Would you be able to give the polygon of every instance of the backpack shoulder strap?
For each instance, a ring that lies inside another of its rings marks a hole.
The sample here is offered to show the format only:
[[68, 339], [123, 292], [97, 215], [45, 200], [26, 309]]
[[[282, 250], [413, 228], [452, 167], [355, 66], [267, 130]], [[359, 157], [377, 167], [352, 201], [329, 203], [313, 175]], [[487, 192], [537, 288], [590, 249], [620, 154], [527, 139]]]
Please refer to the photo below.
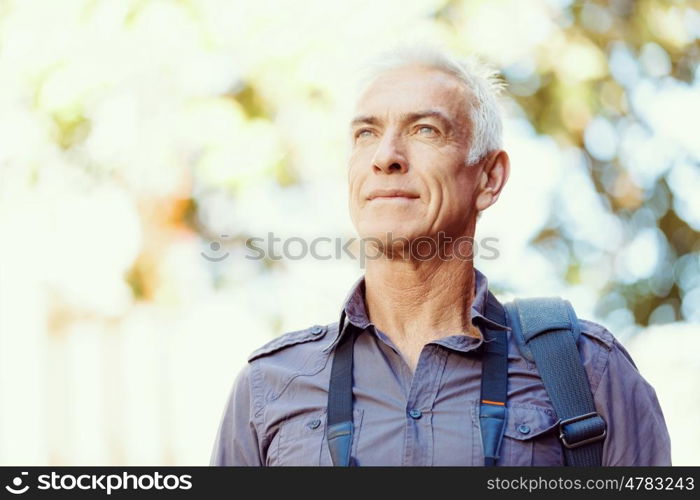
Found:
[[587, 376], [577, 346], [580, 330], [577, 317], [570, 302], [557, 297], [518, 299], [504, 305], [507, 312], [508, 322], [522, 355], [535, 363], [559, 420], [559, 437], [564, 449], [566, 464], [570, 466], [598, 466], [602, 464], [603, 441], [606, 435], [606, 424], [596, 410]]

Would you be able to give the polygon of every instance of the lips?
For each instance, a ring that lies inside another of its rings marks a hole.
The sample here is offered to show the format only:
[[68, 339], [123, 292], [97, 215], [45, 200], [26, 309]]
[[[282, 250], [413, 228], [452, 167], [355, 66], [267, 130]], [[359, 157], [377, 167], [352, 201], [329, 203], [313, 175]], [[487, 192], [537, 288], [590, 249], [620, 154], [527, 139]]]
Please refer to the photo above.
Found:
[[399, 189], [377, 189], [372, 191], [371, 191], [367, 198], [369, 200], [380, 198], [398, 198], [415, 199], [419, 198], [419, 195], [410, 191]]

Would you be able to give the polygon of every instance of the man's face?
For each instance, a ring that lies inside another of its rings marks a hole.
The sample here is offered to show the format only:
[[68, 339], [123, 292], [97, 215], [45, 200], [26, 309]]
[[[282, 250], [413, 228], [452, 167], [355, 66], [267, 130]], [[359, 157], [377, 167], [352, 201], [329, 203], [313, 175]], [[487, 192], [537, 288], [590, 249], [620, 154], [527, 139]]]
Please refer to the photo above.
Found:
[[462, 82], [442, 71], [420, 66], [406, 66], [383, 73], [370, 84], [357, 103], [351, 128], [352, 149], [349, 161], [349, 200], [351, 217], [360, 238], [374, 237], [386, 242], [388, 232], [394, 239], [402, 237], [412, 241], [421, 236], [435, 237], [441, 231], [452, 237], [469, 235], [469, 221], [474, 212], [474, 200], [478, 169], [466, 166], [470, 143], [469, 135], [470, 123], [467, 113], [470, 95]]

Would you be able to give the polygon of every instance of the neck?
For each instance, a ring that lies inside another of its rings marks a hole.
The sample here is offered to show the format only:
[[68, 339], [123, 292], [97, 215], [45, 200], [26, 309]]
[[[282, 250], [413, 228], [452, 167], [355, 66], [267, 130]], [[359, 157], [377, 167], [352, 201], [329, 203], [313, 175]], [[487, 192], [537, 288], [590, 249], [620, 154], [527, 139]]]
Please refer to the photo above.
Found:
[[370, 321], [397, 344], [411, 344], [421, 346], [428, 342], [447, 336], [461, 334], [480, 337], [480, 333], [471, 325], [471, 306], [474, 299], [475, 276], [472, 262], [458, 259], [420, 261], [404, 260], [397, 258], [382, 258], [369, 262], [365, 275], [366, 301]]

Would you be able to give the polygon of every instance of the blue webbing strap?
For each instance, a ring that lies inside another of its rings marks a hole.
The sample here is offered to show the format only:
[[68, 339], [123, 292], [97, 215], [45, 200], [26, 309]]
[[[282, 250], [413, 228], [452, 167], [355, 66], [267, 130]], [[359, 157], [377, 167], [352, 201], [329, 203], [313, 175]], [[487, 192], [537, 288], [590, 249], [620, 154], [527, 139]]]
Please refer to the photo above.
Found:
[[[507, 418], [507, 409], [508, 345], [506, 332], [487, 328], [483, 331], [485, 339], [482, 361], [481, 394], [479, 419], [484, 453], [484, 466], [495, 466], [499, 457], [499, 452], [505, 430]], [[486, 306], [485, 317], [501, 324], [505, 323], [504, 312], [490, 292]]]
[[338, 328], [341, 329], [341, 338], [335, 349], [331, 371], [328, 396], [326, 437], [333, 465], [346, 467], [352, 465], [351, 452], [354, 426], [353, 417], [352, 389], [353, 385], [352, 371], [353, 363], [353, 350], [355, 338], [354, 328], [350, 327], [350, 331], [344, 333], [345, 319], [345, 312], [343, 310]]
[[603, 441], [606, 435], [606, 424], [596, 411], [588, 379], [583, 366], [577, 346], [578, 320], [569, 302], [559, 298], [543, 298], [519, 299], [505, 305], [513, 335], [519, 336], [531, 352], [542, 380], [559, 419], [560, 439], [564, 448], [566, 464], [570, 466], [597, 466], [602, 464]]

